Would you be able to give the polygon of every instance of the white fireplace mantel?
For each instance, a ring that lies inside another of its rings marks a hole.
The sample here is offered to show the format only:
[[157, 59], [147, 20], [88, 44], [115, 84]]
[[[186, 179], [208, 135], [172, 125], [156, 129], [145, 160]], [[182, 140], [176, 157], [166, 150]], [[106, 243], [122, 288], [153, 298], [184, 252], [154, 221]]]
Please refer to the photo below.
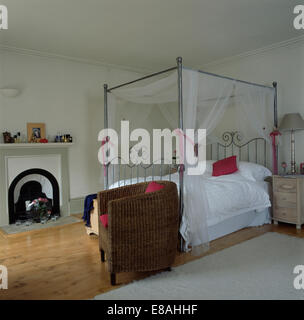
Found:
[[70, 197], [70, 192], [68, 150], [74, 143], [13, 143], [11, 144], [0, 144], [0, 226], [4, 226], [9, 224], [8, 202], [8, 189], [12, 180], [20, 170], [27, 170], [31, 168], [42, 169], [49, 171], [57, 180], [60, 190], [60, 209], [62, 217], [70, 215], [70, 205], [69, 201]]
[[49, 148], [67, 148], [73, 145], [73, 143], [1, 143], [0, 146], [1, 149], [12, 149], [31, 148], [44, 148], [42, 149]]

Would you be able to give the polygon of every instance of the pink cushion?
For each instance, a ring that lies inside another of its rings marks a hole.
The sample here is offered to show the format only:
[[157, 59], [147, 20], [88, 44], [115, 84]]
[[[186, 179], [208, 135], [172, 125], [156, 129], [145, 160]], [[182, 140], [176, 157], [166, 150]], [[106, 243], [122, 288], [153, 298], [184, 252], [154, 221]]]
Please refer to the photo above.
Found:
[[108, 214], [104, 214], [100, 216], [100, 217], [101, 222], [106, 229], [108, 226]]
[[237, 171], [238, 171], [237, 164], [236, 156], [232, 156], [218, 161], [213, 164], [213, 171], [212, 176], [219, 176], [224, 175], [231, 174]]
[[148, 193], [157, 191], [162, 189], [166, 186], [157, 183], [153, 181], [154, 182], [150, 182], [149, 185], [148, 185], [146, 190], [145, 193]]

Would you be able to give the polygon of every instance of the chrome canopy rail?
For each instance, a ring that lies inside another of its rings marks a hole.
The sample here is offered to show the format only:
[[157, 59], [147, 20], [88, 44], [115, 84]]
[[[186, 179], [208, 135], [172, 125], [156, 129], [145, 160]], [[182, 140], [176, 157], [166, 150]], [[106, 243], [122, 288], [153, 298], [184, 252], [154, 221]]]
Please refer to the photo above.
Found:
[[166, 73], [177, 69], [177, 67], [176, 66], [154, 73], [153, 73], [149, 75], [136, 79], [132, 81], [127, 82], [113, 87], [108, 89], [107, 88], [107, 92], [110, 92], [114, 90], [125, 86], [130, 85], [137, 82], [145, 80], [149, 78], [150, 78]]
[[220, 75], [205, 71], [201, 70], [197, 70], [186, 67], [183, 68], [186, 69], [196, 71], [200, 73], [212, 76], [219, 78], [224, 79], [235, 81], [241, 83], [250, 85], [264, 88], [273, 89], [273, 87], [272, 86], [264, 85], [252, 82], [242, 80], [233, 78], [232, 77], [224, 76]]

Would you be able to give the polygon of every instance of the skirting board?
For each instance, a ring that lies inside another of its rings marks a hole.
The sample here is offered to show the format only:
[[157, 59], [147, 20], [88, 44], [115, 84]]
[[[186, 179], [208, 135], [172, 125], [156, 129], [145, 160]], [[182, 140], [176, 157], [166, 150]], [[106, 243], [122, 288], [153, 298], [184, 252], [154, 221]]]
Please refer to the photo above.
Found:
[[83, 212], [84, 204], [85, 197], [80, 197], [78, 198], [70, 199], [70, 214], [78, 214]]

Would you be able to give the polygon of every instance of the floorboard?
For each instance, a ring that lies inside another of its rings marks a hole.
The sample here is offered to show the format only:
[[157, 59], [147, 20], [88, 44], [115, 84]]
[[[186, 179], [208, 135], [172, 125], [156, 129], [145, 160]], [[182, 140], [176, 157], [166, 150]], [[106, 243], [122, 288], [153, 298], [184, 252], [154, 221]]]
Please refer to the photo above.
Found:
[[[84, 224], [81, 222], [70, 225], [52, 228], [30, 233], [6, 237], [0, 234], [0, 265], [4, 265], [8, 268], [9, 290], [0, 290], [0, 299], [25, 299], [29, 300], [36, 299], [92, 299], [95, 295], [114, 289], [111, 285], [105, 263], [101, 263], [98, 245], [98, 240], [96, 236], [88, 236], [85, 231]], [[255, 228], [247, 228], [211, 242], [210, 249], [207, 254], [211, 254], [268, 232], [277, 232], [304, 238], [304, 231], [297, 231], [293, 225], [281, 224], [277, 226], [269, 225]], [[120, 285], [149, 276], [153, 273], [123, 273], [117, 275], [117, 281]], [[184, 253], [176, 256], [175, 266], [181, 265], [198, 258]]]

